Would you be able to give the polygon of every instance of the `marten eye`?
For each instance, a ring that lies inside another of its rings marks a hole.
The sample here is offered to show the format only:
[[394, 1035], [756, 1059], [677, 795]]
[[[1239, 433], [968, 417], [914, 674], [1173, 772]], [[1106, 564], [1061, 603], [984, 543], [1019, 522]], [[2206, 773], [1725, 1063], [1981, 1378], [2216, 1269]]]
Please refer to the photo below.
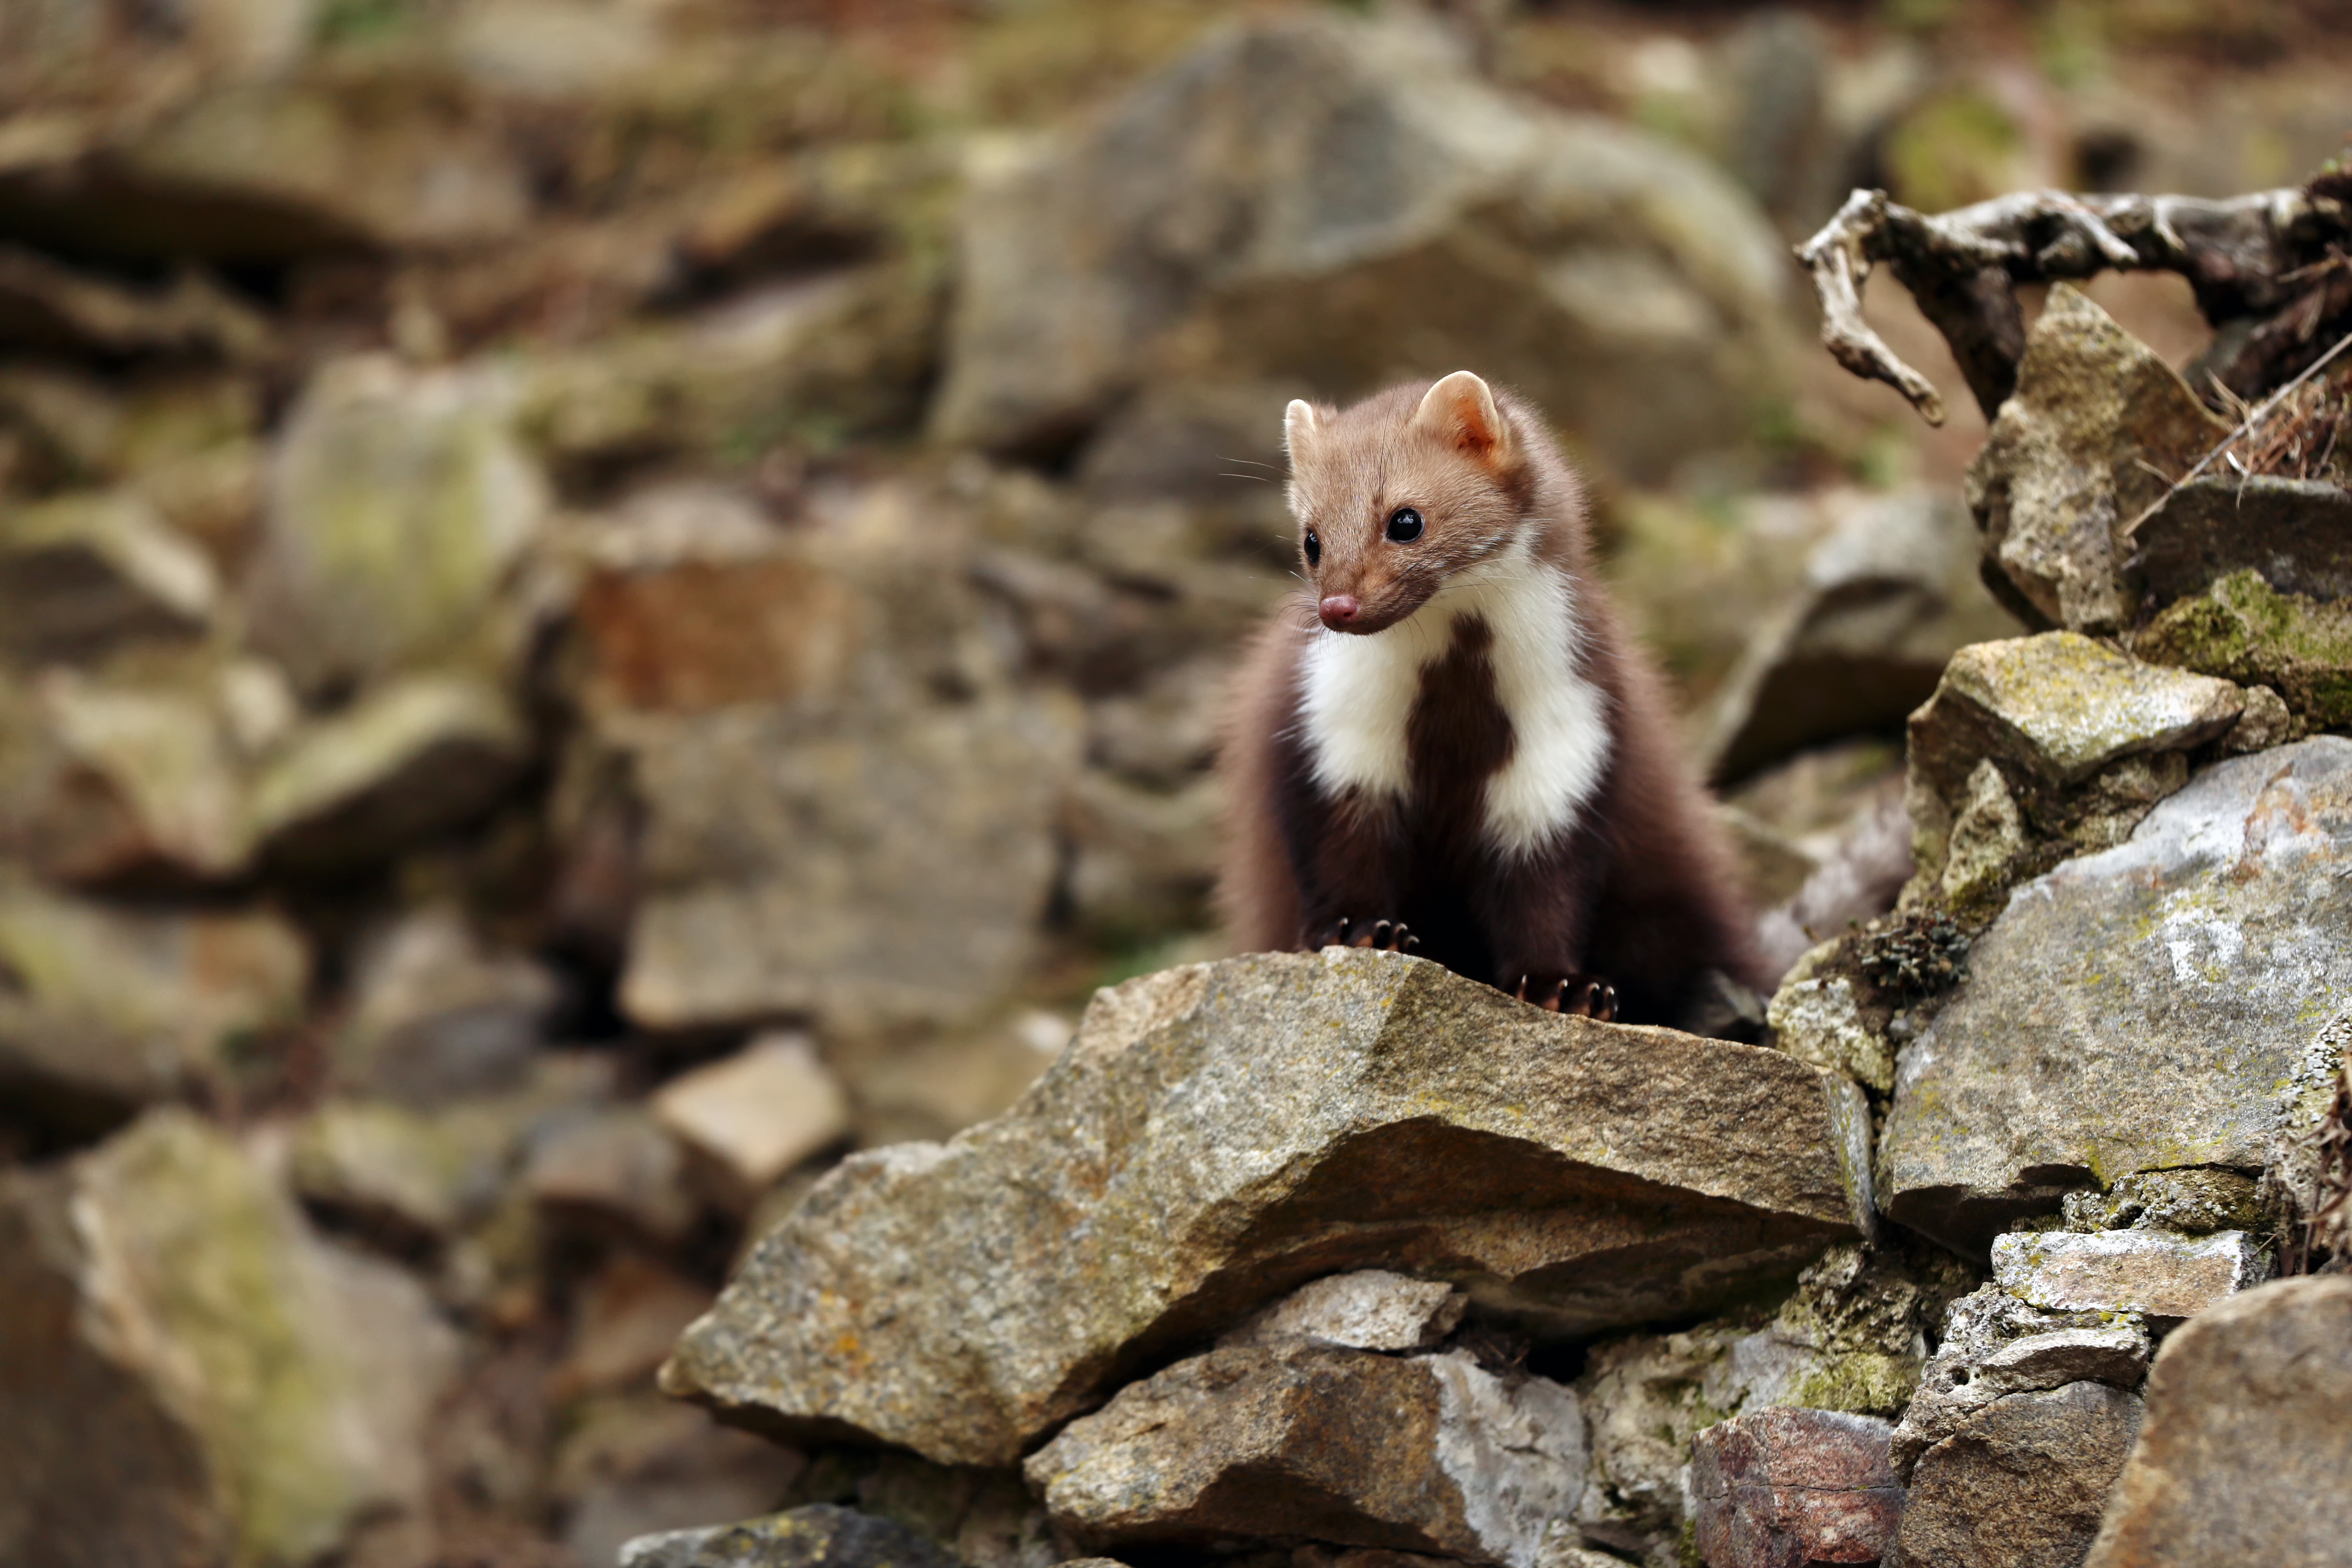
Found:
[[1419, 537], [1423, 530], [1424, 523], [1422, 515], [1412, 508], [1402, 508], [1391, 514], [1386, 526], [1386, 538], [1394, 542], [1408, 542]]
[[1305, 532], [1303, 544], [1306, 559], [1310, 568], [1314, 568], [1319, 564], [1321, 547], [1317, 532], [1310, 529]]

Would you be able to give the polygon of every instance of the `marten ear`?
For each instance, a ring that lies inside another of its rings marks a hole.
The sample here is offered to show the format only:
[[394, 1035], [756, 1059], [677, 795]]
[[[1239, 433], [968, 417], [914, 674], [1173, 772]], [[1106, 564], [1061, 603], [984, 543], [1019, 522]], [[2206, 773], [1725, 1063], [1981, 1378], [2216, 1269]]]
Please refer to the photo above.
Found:
[[1286, 448], [1295, 470], [1315, 439], [1319, 427], [1318, 416], [1313, 405], [1303, 400], [1294, 399], [1288, 403], [1286, 412]]
[[1458, 371], [1441, 379], [1425, 395], [1413, 416], [1414, 426], [1491, 466], [1499, 466], [1507, 456], [1508, 433], [1487, 384], [1470, 371]]

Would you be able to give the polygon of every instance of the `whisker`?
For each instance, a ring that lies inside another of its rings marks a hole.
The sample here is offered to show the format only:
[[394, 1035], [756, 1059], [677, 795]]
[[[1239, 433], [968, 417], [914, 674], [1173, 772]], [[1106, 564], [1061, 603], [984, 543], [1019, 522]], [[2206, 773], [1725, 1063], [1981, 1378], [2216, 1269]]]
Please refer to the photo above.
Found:
[[1216, 460], [1242, 464], [1245, 466], [1267, 468], [1271, 470], [1278, 470], [1279, 465], [1266, 463], [1260, 460], [1241, 458], [1222, 455], [1216, 455]]
[[1273, 483], [1275, 480], [1265, 475], [1257, 475], [1221, 472], [1218, 477], [1247, 479], [1256, 482]]

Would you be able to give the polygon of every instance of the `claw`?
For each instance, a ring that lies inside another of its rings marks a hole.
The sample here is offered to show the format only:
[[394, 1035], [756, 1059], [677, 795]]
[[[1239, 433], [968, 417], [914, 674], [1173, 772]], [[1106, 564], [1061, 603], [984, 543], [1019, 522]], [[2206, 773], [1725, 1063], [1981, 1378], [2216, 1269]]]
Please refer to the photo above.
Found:
[[1421, 946], [1421, 939], [1416, 935], [1408, 934], [1404, 938], [1400, 951], [1410, 953]]
[[1381, 920], [1375, 922], [1363, 945], [1378, 950], [1385, 951], [1389, 948], [1391, 921]]
[[1527, 993], [1529, 975], [1523, 973], [1520, 977], [1514, 994], [1516, 999], [1523, 1003], [1528, 1000]]

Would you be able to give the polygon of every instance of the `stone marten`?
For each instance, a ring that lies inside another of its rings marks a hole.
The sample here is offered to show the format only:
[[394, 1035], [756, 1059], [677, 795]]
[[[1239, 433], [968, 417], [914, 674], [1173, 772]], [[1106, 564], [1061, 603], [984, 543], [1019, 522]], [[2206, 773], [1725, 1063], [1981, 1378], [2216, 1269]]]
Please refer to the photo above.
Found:
[[1341, 411], [1293, 400], [1286, 416], [1290, 497], [1308, 590], [1293, 598], [1264, 631], [1241, 670], [1221, 755], [1230, 816], [1219, 898], [1233, 934], [1246, 950], [1310, 949], [1334, 943], [1412, 950], [1542, 1007], [1636, 1022], [1683, 1023], [1712, 986], [1709, 970], [1753, 984], [1750, 931], [1728, 848], [1695, 776], [1680, 761], [1657, 677], [1626, 638], [1591, 568], [1581, 486], [1531, 409], [1468, 372], [1392, 388]]

